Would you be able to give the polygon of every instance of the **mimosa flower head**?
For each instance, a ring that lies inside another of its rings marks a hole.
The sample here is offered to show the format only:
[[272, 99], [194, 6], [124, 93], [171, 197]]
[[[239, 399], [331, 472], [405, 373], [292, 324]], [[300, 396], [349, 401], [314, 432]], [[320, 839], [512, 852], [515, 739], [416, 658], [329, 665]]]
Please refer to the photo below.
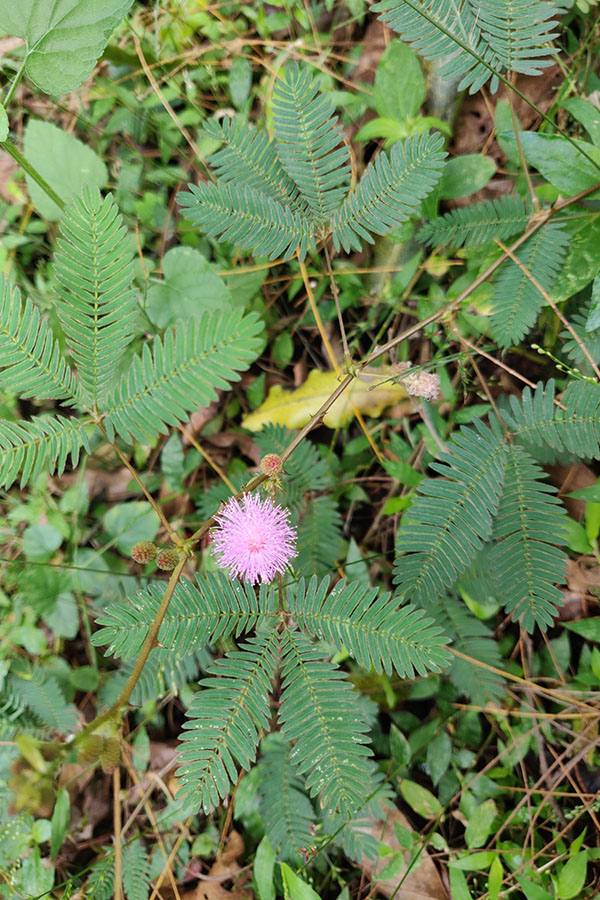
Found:
[[230, 577], [238, 577], [254, 584], [260, 581], [267, 583], [273, 580], [278, 573], [283, 574], [291, 558], [296, 556], [296, 530], [288, 523], [289, 511], [277, 505], [269, 498], [261, 499], [256, 493], [244, 494], [240, 501], [234, 497], [215, 515], [218, 525], [212, 532], [213, 554], [218, 567], [228, 570]]

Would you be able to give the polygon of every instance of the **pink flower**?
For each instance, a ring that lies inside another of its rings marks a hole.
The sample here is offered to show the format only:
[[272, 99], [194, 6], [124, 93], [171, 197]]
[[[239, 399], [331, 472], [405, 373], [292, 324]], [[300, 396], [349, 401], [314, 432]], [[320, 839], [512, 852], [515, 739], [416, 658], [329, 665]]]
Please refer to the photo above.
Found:
[[270, 498], [261, 499], [257, 494], [248, 493], [239, 500], [232, 498], [220, 512], [215, 515], [218, 525], [212, 532], [213, 554], [219, 567], [228, 570], [230, 577], [239, 577], [252, 583], [272, 581], [277, 573], [283, 573], [290, 559], [296, 556], [296, 529], [288, 524], [289, 511], [275, 504]]

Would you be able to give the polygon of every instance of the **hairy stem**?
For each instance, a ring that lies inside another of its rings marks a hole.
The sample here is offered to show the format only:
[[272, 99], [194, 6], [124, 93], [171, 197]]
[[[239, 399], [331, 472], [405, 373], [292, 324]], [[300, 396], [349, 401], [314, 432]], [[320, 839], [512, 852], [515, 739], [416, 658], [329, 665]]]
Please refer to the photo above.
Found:
[[24, 73], [25, 66], [27, 58], [27, 55], [25, 55], [8, 90], [7, 94], [3, 102], [3, 106], [7, 107], [11, 101]]

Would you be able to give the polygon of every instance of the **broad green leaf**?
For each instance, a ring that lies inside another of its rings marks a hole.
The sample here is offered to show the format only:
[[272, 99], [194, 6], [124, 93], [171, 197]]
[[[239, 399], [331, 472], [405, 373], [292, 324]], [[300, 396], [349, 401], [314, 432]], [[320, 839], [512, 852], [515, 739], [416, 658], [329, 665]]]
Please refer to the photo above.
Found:
[[51, 837], [51, 825], [50, 820], [42, 818], [36, 820], [32, 826], [31, 835], [34, 841], [39, 844], [49, 841]]
[[37, 524], [27, 528], [23, 534], [23, 551], [27, 559], [36, 560], [44, 560], [49, 558], [61, 545], [63, 541], [63, 536], [56, 528], [48, 524]]
[[[600, 150], [589, 143], [576, 140], [571, 143], [567, 139], [557, 135], [538, 134], [534, 132], [520, 132], [521, 146], [527, 163], [535, 167], [549, 183], [555, 187], [567, 198], [596, 184], [600, 184]], [[505, 135], [501, 137], [507, 144], [517, 146], [514, 135]], [[578, 148], [582, 149], [591, 160], [582, 155]]]
[[393, 760], [396, 766], [403, 767], [407, 765], [411, 757], [411, 750], [409, 742], [401, 731], [393, 724], [390, 730], [390, 747]]
[[273, 878], [274, 874], [274, 868], [276, 856], [267, 836], [265, 835], [260, 842], [256, 851], [253, 871], [255, 884], [260, 900], [275, 900], [275, 891]]
[[585, 99], [576, 97], [572, 97], [565, 101], [561, 104], [562, 108], [567, 109], [575, 119], [583, 125], [596, 146], [600, 146], [600, 109]]
[[573, 491], [564, 495], [571, 498], [578, 499], [588, 502], [595, 503], [600, 503], [600, 484], [590, 485], [590, 486]]
[[79, 611], [74, 595], [69, 591], [62, 591], [57, 594], [54, 604], [51, 609], [42, 613], [43, 622], [57, 635], [68, 639], [72, 639], [76, 636], [79, 629]]
[[56, 869], [52, 867], [46, 868], [42, 859], [39, 846], [35, 845], [31, 853], [24, 857], [21, 865], [12, 876], [10, 886], [17, 897], [35, 898], [47, 895], [53, 887]]
[[503, 876], [503, 870], [502, 863], [499, 857], [496, 857], [492, 863], [490, 868], [487, 887], [489, 896], [489, 900], [498, 900], [499, 892], [502, 884]]
[[375, 79], [373, 98], [374, 105], [379, 116], [402, 120], [413, 117], [417, 114], [425, 99], [425, 83], [418, 57], [408, 46], [398, 39], [393, 39], [385, 50], [378, 64]]
[[591, 301], [588, 316], [585, 327], [586, 332], [592, 332], [600, 327], [600, 276], [596, 275], [593, 283]]
[[554, 900], [551, 894], [539, 885], [526, 880], [518, 875], [517, 874], [517, 879], [522, 890], [527, 900]]
[[132, 5], [132, 0], [34, 0], [0, 0], [0, 28], [5, 32], [25, 39], [27, 43], [25, 73], [42, 91], [59, 96], [80, 85], [89, 74], [103, 51], [112, 33]]
[[9, 130], [9, 123], [6, 111], [3, 105], [0, 103], [0, 143], [6, 140], [8, 136]]
[[432, 740], [427, 749], [427, 763], [433, 784], [437, 785], [449, 766], [452, 754], [452, 743], [450, 737], [446, 732], [442, 732]]
[[166, 486], [169, 491], [177, 492], [183, 490], [184, 464], [184, 454], [180, 434], [174, 431], [165, 443], [161, 453], [161, 469], [165, 479]]
[[561, 223], [561, 227], [570, 234], [569, 251], [550, 291], [550, 297], [556, 302], [560, 302], [571, 297], [591, 282], [597, 276], [600, 257], [600, 215], [596, 214], [589, 217], [577, 217]]
[[361, 141], [366, 141], [375, 138], [385, 138], [394, 141], [405, 139], [408, 135], [408, 130], [405, 124], [391, 117], [382, 117], [380, 116], [368, 122], [360, 129], [356, 135], [356, 140]]
[[404, 851], [400, 850], [393, 854], [390, 860], [381, 871], [377, 873], [374, 880], [383, 881], [390, 879], [394, 879], [398, 877], [407, 864]]
[[444, 167], [438, 187], [440, 199], [455, 199], [468, 196], [483, 188], [492, 177], [497, 169], [493, 159], [477, 154], [466, 154], [449, 159]]
[[281, 862], [281, 872], [286, 900], [320, 900], [319, 895], [304, 881], [297, 875], [293, 871], [287, 864]]
[[207, 310], [224, 309], [233, 305], [230, 291], [216, 272], [216, 267], [210, 264], [198, 250], [189, 247], [181, 246], [169, 250], [164, 256], [162, 265], [164, 278], [162, 283], [152, 285], [148, 291], [145, 311], [150, 319], [157, 328], [163, 329], [172, 324], [178, 319], [186, 319], [194, 317]]
[[403, 798], [410, 808], [422, 817], [427, 819], [434, 818], [440, 815], [443, 809], [439, 801], [430, 791], [418, 784], [409, 780], [403, 779], [400, 784], [400, 791]]
[[[79, 140], [51, 123], [31, 118], [26, 127], [24, 137], [24, 156], [61, 198], [67, 203], [75, 196], [79, 196], [84, 186], [103, 188], [108, 180], [108, 172], [104, 163], [93, 151]], [[40, 216], [50, 221], [57, 221], [61, 215], [61, 210], [33, 180], [26, 174], [27, 182], [31, 200]]]
[[69, 679], [71, 684], [76, 690], [85, 691], [92, 691], [97, 688], [99, 680], [99, 674], [97, 668], [91, 665], [86, 665], [73, 668], [69, 674]]
[[456, 868], [449, 868], [449, 876], [452, 900], [472, 900], [472, 896], [469, 890], [467, 882], [463, 872]]
[[159, 518], [149, 503], [141, 500], [124, 504], [115, 505], [104, 515], [103, 524], [109, 536], [114, 540], [119, 551], [125, 555], [129, 555], [134, 544], [141, 541], [152, 541], [156, 535], [159, 525]]
[[70, 800], [68, 791], [63, 787], [58, 792], [56, 801], [51, 821], [51, 860], [55, 859], [66, 835], [69, 823], [70, 815]]
[[588, 855], [585, 850], [578, 853], [567, 861], [559, 873], [556, 890], [558, 900], [571, 900], [580, 896], [585, 883], [587, 869]]
[[234, 58], [230, 68], [228, 80], [229, 90], [233, 104], [238, 108], [242, 107], [248, 98], [252, 81], [252, 68], [249, 60], [242, 56], [238, 56]]
[[591, 641], [600, 642], [600, 617], [594, 617], [565, 623], [565, 627], [569, 630]]
[[462, 871], [475, 871], [488, 869], [496, 857], [497, 854], [491, 851], [483, 851], [467, 855], [451, 861], [448, 865], [450, 869], [456, 869]]
[[483, 803], [476, 807], [469, 818], [465, 833], [465, 839], [467, 846], [471, 849], [481, 847], [485, 844], [491, 831], [494, 820], [497, 814], [496, 805], [492, 799], [488, 799]]

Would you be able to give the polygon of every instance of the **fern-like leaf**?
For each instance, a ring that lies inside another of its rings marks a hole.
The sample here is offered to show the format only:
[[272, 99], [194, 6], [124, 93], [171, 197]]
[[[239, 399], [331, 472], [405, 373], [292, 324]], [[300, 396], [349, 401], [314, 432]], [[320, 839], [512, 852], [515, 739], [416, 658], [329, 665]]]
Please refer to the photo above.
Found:
[[77, 369], [81, 399], [87, 406], [93, 406], [104, 397], [114, 377], [119, 362], [134, 333], [137, 314], [137, 306], [132, 288], [133, 272], [132, 254], [118, 209], [110, 194], [103, 200], [98, 190], [88, 188], [64, 210], [54, 260], [54, 269], [58, 283], [57, 291], [63, 302], [57, 305], [58, 315]]
[[216, 388], [226, 389], [240, 378], [239, 372], [245, 370], [259, 352], [261, 345], [258, 335], [263, 328], [255, 313], [244, 317], [240, 309], [221, 313], [207, 313], [155, 339], [152, 351], [146, 343], [141, 357], [133, 360], [129, 373], [108, 399], [104, 412], [104, 425], [111, 441], [116, 433], [125, 439], [146, 442], [187, 419], [189, 411], [208, 405], [217, 398]]
[[43, 469], [62, 474], [70, 454], [72, 466], [76, 466], [82, 446], [89, 452], [90, 448], [85, 429], [89, 422], [62, 416], [40, 415], [29, 421], [12, 422], [6, 421], [0, 423], [0, 485], [9, 488], [21, 472], [20, 485], [24, 486], [35, 479]]
[[[388, 25], [427, 60], [447, 58], [440, 68], [440, 75], [447, 78], [460, 78], [459, 91], [468, 87], [472, 94], [482, 87], [494, 72], [501, 74], [509, 70], [534, 75], [552, 63], [547, 58], [554, 51], [548, 44], [556, 35], [553, 19], [564, 10], [557, 4], [526, 0], [468, 0], [459, 6], [452, 0], [382, 0], [372, 7]], [[494, 73], [491, 91], [497, 90], [498, 79]]]
[[206, 811], [229, 793], [231, 785], [236, 783], [238, 776], [236, 763], [247, 772], [255, 759], [260, 733], [268, 730], [270, 714], [269, 698], [277, 662], [278, 634], [273, 630], [264, 632], [224, 658], [215, 662], [209, 670], [214, 677], [205, 679], [199, 683], [203, 690], [197, 693], [188, 710], [188, 716], [181, 739], [185, 743], [178, 757], [182, 764], [177, 772], [183, 797], [193, 796]]
[[86, 883], [85, 894], [85, 900], [110, 900], [114, 895], [114, 852], [107, 846], [103, 846], [104, 855], [100, 859], [93, 863]]
[[526, 268], [527, 274], [512, 259], [507, 259], [502, 265], [494, 282], [494, 296], [492, 308], [491, 324], [494, 337], [503, 348], [517, 344], [534, 325], [540, 310], [545, 302], [543, 291], [548, 292], [562, 264], [569, 242], [569, 235], [554, 223], [550, 223], [531, 236], [517, 251], [515, 255]]
[[50, 730], [63, 734], [73, 732], [77, 724], [77, 719], [75, 707], [67, 703], [55, 677], [38, 666], [34, 666], [31, 672], [24, 672], [17, 674], [10, 674], [9, 679], [10, 688], [20, 699]]
[[350, 819], [356, 811], [364, 805], [372, 772], [367, 744], [368, 725], [358, 700], [343, 673], [330, 663], [323, 660], [321, 651], [313, 646], [305, 636], [290, 628], [282, 635], [282, 690], [279, 717], [283, 738], [294, 742], [293, 761], [298, 773], [306, 777], [306, 787], [312, 797], [319, 796], [320, 804], [332, 815], [339, 815], [344, 819]]
[[419, 209], [421, 201], [431, 192], [441, 175], [445, 154], [441, 135], [428, 133], [420, 136], [396, 142], [389, 153], [380, 153], [374, 163], [370, 164], [353, 192], [349, 194], [342, 206], [334, 215], [331, 222], [333, 242], [337, 251], [341, 245], [346, 252], [362, 249], [362, 241], [373, 243], [372, 234], [385, 235], [405, 221]]
[[[180, 656], [185, 656], [231, 635], [238, 636], [263, 624], [272, 623], [278, 614], [278, 604], [273, 587], [261, 584], [257, 596], [253, 587], [236, 579], [230, 580], [221, 572], [196, 577], [196, 584], [183, 580], [178, 583], [158, 634], [158, 641], [161, 647]], [[146, 590], [137, 594], [127, 606], [122, 600], [108, 607], [97, 619], [102, 628], [93, 635], [92, 642], [100, 646], [108, 645], [107, 654], [128, 659], [138, 656], [162, 600], [164, 591], [159, 585], [150, 585]]]
[[520, 399], [511, 396], [502, 410], [502, 418], [513, 433], [516, 439], [535, 458], [545, 462], [550, 462], [567, 455], [575, 459], [591, 459], [600, 458], [600, 385], [585, 381], [572, 381], [561, 398], [564, 410], [554, 404], [555, 385], [552, 379], [546, 385], [539, 383], [533, 393], [526, 386]]
[[281, 164], [277, 156], [274, 142], [269, 140], [266, 134], [245, 123], [241, 123], [237, 117], [219, 120], [211, 119], [203, 124], [202, 132], [205, 136], [222, 143], [222, 147], [210, 156], [210, 163], [218, 177], [220, 184], [228, 184], [234, 182], [239, 186], [246, 186], [269, 196], [283, 205], [290, 205], [301, 211], [305, 206], [298, 202], [298, 189]]
[[294, 569], [302, 575], [323, 574], [331, 569], [342, 550], [341, 529], [342, 521], [335, 500], [328, 496], [319, 496], [311, 499], [301, 516], [297, 531], [297, 556], [294, 562]]
[[[475, 661], [475, 663], [453, 655], [450, 667], [446, 673], [452, 683], [460, 693], [470, 698], [472, 703], [483, 706], [490, 700], [496, 701], [504, 694], [501, 678], [484, 666], [477, 666], [477, 662], [500, 669], [504, 666], [498, 645], [489, 629], [474, 616], [462, 600], [454, 596], [446, 596], [426, 605], [427, 611], [450, 638], [452, 647]], [[486, 547], [479, 553], [484, 560]]]
[[292, 765], [290, 744], [277, 734], [270, 734], [263, 740], [261, 747], [261, 760], [258, 767], [259, 773], [259, 784], [260, 810], [266, 833], [272, 846], [283, 860], [299, 861], [299, 849], [310, 845], [314, 839], [310, 827], [315, 821], [315, 814], [311, 803], [303, 789], [303, 783]]
[[40, 312], [28, 297], [22, 306], [19, 289], [11, 285], [0, 275], [0, 386], [3, 390], [17, 393], [22, 398], [33, 397], [43, 399], [75, 400], [76, 392], [73, 375], [65, 362], [47, 321], [41, 317]]
[[122, 868], [123, 886], [127, 900], [147, 900], [149, 892], [150, 878], [150, 872], [146, 850], [140, 838], [137, 838], [131, 842], [124, 845], [123, 850], [123, 864]]
[[273, 260], [279, 257], [287, 259], [298, 253], [303, 260], [308, 250], [315, 248], [311, 225], [305, 217], [267, 195], [250, 187], [235, 183], [201, 184], [197, 185], [189, 184], [189, 192], [180, 192], [177, 198], [185, 218], [209, 235], [222, 241], [227, 241], [242, 249]]
[[319, 583], [314, 575], [307, 584], [302, 578], [297, 586], [288, 589], [288, 600], [291, 613], [301, 628], [333, 645], [341, 651], [345, 647], [363, 668], [391, 674], [394, 669], [401, 677], [410, 678], [417, 673], [423, 676], [430, 670], [438, 672], [451, 661], [444, 647], [448, 640], [435, 620], [425, 616], [423, 610], [410, 606], [399, 607], [389, 592], [380, 593], [378, 589], [342, 580], [329, 590], [330, 580], [327, 576]]
[[478, 246], [497, 238], [503, 241], [524, 230], [531, 216], [531, 205], [529, 201], [524, 204], [522, 198], [515, 196], [503, 196], [496, 199], [452, 210], [422, 227], [418, 234], [418, 239], [432, 246], [438, 247], [447, 244], [454, 249], [467, 245]]
[[333, 117], [333, 106], [327, 94], [320, 91], [318, 81], [313, 78], [309, 70], [290, 63], [275, 84], [272, 103], [272, 117], [278, 156], [282, 166], [298, 187], [301, 198], [306, 202], [312, 218], [319, 224], [323, 224], [331, 215], [347, 192], [351, 173], [348, 148], [343, 145], [343, 131]]
[[410, 508], [399, 531], [396, 545], [397, 557], [394, 573], [398, 591], [415, 604], [422, 605], [444, 594], [465, 570], [481, 546], [491, 535], [493, 517], [496, 513], [503, 482], [506, 450], [502, 433], [497, 422], [492, 420], [490, 429], [476, 419], [472, 426], [461, 428], [449, 444], [449, 452], [441, 455], [441, 462], [433, 462], [430, 466], [444, 478], [426, 478], [419, 487], [419, 495]]
[[[181, 656], [161, 647], [156, 647], [151, 652], [131, 696], [131, 704], [140, 707], [150, 700], [158, 700], [170, 693], [177, 697], [182, 687], [197, 681], [199, 668], [206, 670], [211, 658], [207, 651], [200, 651]], [[100, 708], [107, 709], [116, 701], [135, 665], [135, 660], [131, 659], [124, 662], [117, 670], [113, 672], [100, 689], [98, 696]]]
[[504, 486], [491, 538], [496, 542], [489, 552], [490, 562], [501, 588], [501, 600], [506, 611], [519, 621], [523, 629], [532, 632], [536, 624], [544, 631], [551, 624], [556, 613], [556, 606], [563, 603], [561, 591], [554, 585], [565, 582], [567, 556], [554, 545], [566, 543], [566, 512], [555, 496], [556, 489], [543, 481], [546, 475], [523, 448], [518, 446], [509, 448]]

